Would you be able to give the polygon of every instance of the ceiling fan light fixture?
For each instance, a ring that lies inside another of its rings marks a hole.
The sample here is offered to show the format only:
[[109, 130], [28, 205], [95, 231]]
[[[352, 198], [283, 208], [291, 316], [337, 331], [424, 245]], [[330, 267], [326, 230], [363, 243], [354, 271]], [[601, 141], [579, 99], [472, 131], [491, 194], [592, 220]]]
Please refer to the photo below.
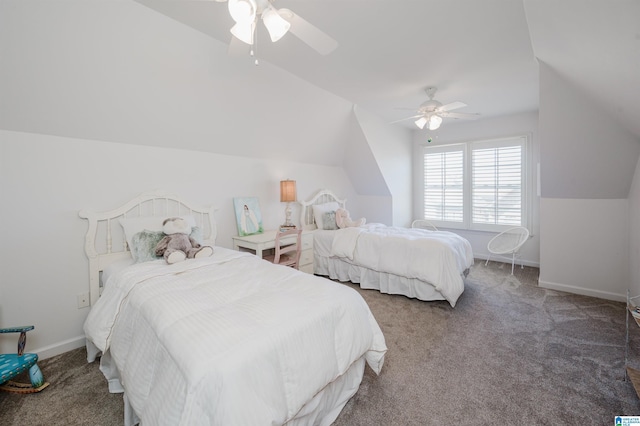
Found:
[[422, 130], [427, 123], [427, 118], [423, 116], [424, 117], [421, 117], [417, 120], [415, 122], [416, 126]]
[[440, 116], [436, 115], [432, 115], [429, 119], [427, 128], [430, 130], [435, 130], [439, 128], [443, 120]]
[[230, 31], [232, 35], [246, 44], [253, 45], [254, 27], [254, 22], [248, 22], [246, 23], [237, 23], [232, 27]]
[[257, 8], [255, 0], [228, 0], [228, 9], [231, 16], [233, 20], [237, 23], [241, 23], [250, 22], [254, 21], [257, 13]]
[[459, 113], [451, 111], [468, 106], [464, 103], [459, 101], [443, 104], [439, 101], [433, 99], [436, 89], [435, 87], [430, 87], [425, 90], [429, 97], [428, 101], [422, 103], [412, 116], [391, 122], [392, 123], [402, 122], [406, 120], [412, 120], [418, 118], [414, 122], [417, 127], [422, 130], [426, 127], [429, 130], [435, 130], [439, 128], [444, 118], [450, 118], [477, 119], [480, 114], [470, 113]]
[[290, 30], [291, 24], [282, 17], [273, 7], [268, 7], [262, 14], [262, 18], [263, 22], [269, 33], [272, 42], [276, 42], [281, 38]]

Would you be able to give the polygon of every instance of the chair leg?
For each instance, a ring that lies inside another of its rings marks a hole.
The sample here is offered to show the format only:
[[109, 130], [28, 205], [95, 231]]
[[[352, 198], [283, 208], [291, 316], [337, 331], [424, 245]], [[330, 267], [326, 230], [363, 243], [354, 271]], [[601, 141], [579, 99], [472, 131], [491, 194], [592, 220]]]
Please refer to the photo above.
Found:
[[489, 254], [486, 260], [485, 265], [486, 266], [487, 266], [490, 258], [490, 254]]
[[38, 388], [44, 384], [45, 382], [43, 375], [37, 364], [32, 365], [29, 370], [29, 375], [31, 383], [33, 387], [34, 388]]
[[513, 253], [512, 256], [512, 264], [511, 275], [513, 275], [514, 271], [515, 257], [515, 253]]
[[39, 392], [46, 388], [50, 383], [45, 382], [42, 373], [36, 363], [29, 368], [30, 384], [17, 382], [10, 380], [0, 385], [0, 390], [13, 393], [26, 394]]

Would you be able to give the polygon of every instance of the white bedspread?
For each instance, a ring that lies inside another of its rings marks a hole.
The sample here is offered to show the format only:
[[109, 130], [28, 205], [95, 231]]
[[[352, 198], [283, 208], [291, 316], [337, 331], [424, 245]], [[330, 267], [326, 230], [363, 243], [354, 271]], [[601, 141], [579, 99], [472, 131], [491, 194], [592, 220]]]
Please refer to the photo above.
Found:
[[363, 232], [365, 228], [355, 227], [346, 228], [337, 230], [333, 239], [331, 247], [331, 255], [338, 257], [347, 257], [350, 261], [354, 259], [356, 245], [361, 232]]
[[112, 276], [99, 300], [90, 312], [84, 327], [87, 338], [102, 351], [108, 351], [116, 364], [129, 401], [145, 425], [265, 425], [286, 423], [317, 393], [347, 370], [355, 360], [365, 356], [368, 364], [377, 374], [382, 367], [386, 348], [384, 336], [365, 302], [357, 292], [345, 286], [288, 268], [271, 264], [248, 254], [217, 247], [212, 257], [168, 265], [162, 260], [134, 265]]
[[420, 280], [432, 284], [453, 307], [464, 289], [463, 274], [474, 262], [472, 249], [469, 241], [452, 232], [386, 226], [379, 224], [369, 224], [359, 228], [347, 228], [334, 231], [318, 231], [317, 236], [320, 249], [328, 244], [320, 242], [325, 238], [331, 238], [330, 251], [328, 255], [347, 259], [354, 264], [368, 268], [372, 270]]

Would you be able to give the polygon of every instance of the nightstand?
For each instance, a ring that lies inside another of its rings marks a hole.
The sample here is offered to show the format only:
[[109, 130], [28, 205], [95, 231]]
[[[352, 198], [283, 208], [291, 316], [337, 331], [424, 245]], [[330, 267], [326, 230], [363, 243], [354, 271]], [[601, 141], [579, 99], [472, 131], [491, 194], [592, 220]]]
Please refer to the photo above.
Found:
[[[261, 234], [257, 234], [246, 236], [236, 236], [232, 237], [234, 246], [234, 250], [255, 252], [256, 256], [263, 257], [264, 250], [275, 249], [275, 244], [276, 230], [267, 230]], [[302, 250], [298, 268], [300, 271], [312, 274], [314, 273], [313, 262], [313, 231], [303, 231], [301, 239], [302, 243]], [[295, 243], [295, 236], [289, 238]]]

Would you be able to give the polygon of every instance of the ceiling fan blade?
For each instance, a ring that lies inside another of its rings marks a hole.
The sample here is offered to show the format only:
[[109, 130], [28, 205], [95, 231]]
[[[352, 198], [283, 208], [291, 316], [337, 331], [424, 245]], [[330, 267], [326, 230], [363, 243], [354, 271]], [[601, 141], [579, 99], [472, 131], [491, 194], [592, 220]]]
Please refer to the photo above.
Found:
[[441, 117], [448, 118], [461, 119], [465, 119], [474, 120], [479, 118], [481, 114], [473, 113], [463, 113], [447, 112], [438, 113]]
[[412, 119], [414, 119], [418, 118], [423, 117], [423, 114], [417, 114], [419, 115], [412, 116], [390, 122], [389, 124], [393, 124], [404, 121]]
[[338, 42], [331, 37], [290, 10], [284, 8], [278, 10], [278, 13], [287, 21], [291, 24], [290, 32], [292, 33], [305, 43], [322, 55], [327, 55], [337, 48]]
[[448, 104], [440, 106], [440, 107], [436, 109], [439, 111], [450, 111], [456, 109], [462, 108], [467, 106], [465, 103], [461, 102], [453, 102]]

